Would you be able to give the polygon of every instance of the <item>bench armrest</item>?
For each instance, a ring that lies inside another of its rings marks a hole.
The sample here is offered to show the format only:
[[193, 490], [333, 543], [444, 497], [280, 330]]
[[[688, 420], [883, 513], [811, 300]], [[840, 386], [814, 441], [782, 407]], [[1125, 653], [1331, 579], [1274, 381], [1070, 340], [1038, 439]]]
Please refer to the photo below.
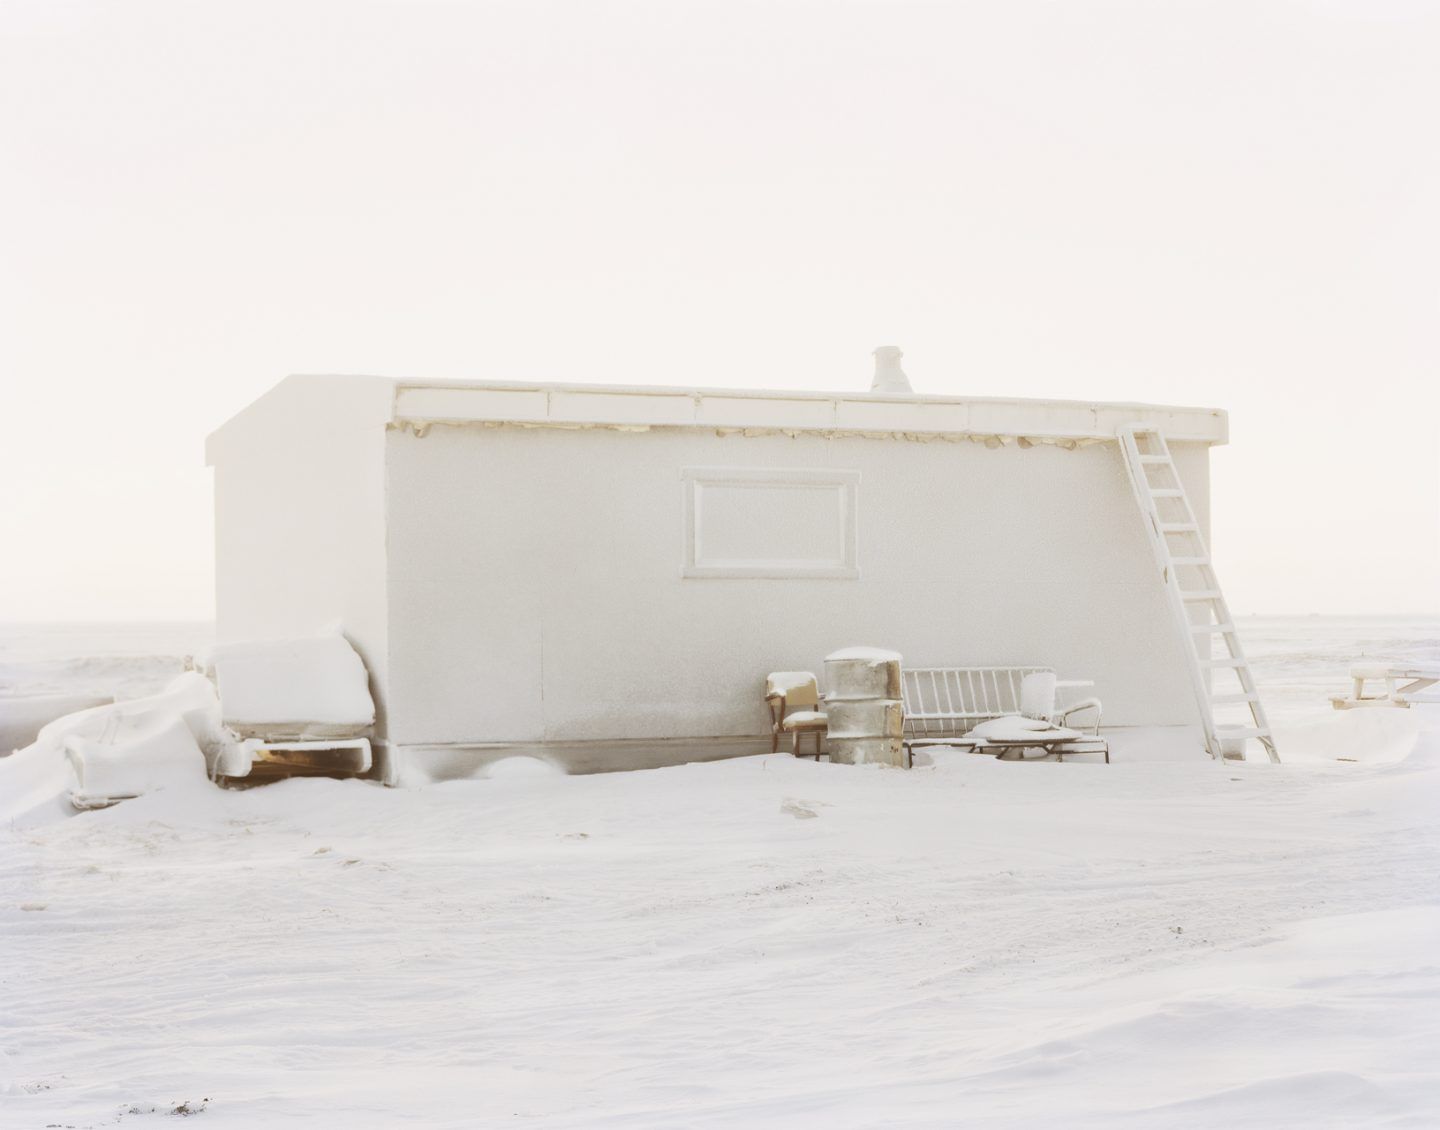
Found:
[[1060, 725], [1068, 727], [1070, 716], [1090, 710], [1094, 710], [1093, 733], [1098, 737], [1100, 726], [1102, 707], [1101, 700], [1092, 697], [1070, 705], [1059, 712]]

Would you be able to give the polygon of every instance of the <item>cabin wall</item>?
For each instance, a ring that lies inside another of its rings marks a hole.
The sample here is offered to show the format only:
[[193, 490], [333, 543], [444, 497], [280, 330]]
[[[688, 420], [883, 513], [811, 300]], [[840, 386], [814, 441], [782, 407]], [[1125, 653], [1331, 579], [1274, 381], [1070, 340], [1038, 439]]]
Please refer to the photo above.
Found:
[[[1110, 725], [1186, 724], [1196, 720], [1183, 662], [1116, 446], [987, 448], [972, 442], [728, 434], [692, 430], [435, 426], [422, 437], [404, 429], [388, 432], [391, 737], [396, 744], [546, 743], [760, 736], [769, 732], [760, 688], [766, 671], [822, 668], [825, 653], [861, 643], [895, 649], [912, 665], [1051, 664], [1063, 677], [1094, 679]], [[803, 556], [808, 538], [822, 558], [835, 552], [840, 495], [823, 484], [856, 472], [856, 577], [687, 576], [687, 468], [774, 469], [819, 481], [813, 497], [830, 521], [786, 518], [793, 496], [714, 495], [702, 556]], [[1173, 448], [1203, 523], [1208, 517], [1208, 448], [1178, 443]]]
[[359, 651], [370, 673], [379, 716], [378, 733], [384, 733], [387, 662], [384, 471], [385, 433], [393, 396], [391, 382], [373, 378], [309, 377], [287, 379], [210, 437], [206, 455], [214, 470], [216, 551], [217, 641], [309, 635], [338, 623]]

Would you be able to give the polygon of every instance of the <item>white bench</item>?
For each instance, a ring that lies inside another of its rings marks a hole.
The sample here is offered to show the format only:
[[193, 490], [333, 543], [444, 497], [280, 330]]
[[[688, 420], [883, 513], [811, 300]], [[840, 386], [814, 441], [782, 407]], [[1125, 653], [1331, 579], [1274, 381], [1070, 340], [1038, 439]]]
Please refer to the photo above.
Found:
[[[1072, 715], [1094, 711], [1092, 735], [1054, 748], [1058, 758], [1068, 753], [1103, 752], [1108, 763], [1108, 747], [1098, 736], [1102, 705], [1096, 697], [1062, 706], [1057, 705], [1054, 688], [1065, 685], [1053, 681], [1054, 669], [1043, 667], [938, 667], [934, 668], [901, 668], [904, 715], [903, 743], [907, 750], [930, 745], [984, 746], [984, 740], [967, 736], [980, 723], [1007, 715], [1017, 714], [1046, 721], [1056, 726], [1067, 726]], [[1051, 679], [1030, 679], [1047, 674]]]

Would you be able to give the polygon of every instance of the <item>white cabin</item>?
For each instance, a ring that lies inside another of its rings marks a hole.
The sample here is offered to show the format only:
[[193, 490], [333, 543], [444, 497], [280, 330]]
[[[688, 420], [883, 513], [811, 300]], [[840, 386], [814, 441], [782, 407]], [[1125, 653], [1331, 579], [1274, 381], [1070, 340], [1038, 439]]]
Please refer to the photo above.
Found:
[[1227, 439], [1226, 413], [1211, 409], [880, 393], [829, 393], [291, 376], [208, 437], [207, 460], [215, 468], [218, 640], [292, 636], [340, 623], [369, 666], [379, 712], [377, 749], [391, 776], [461, 774], [502, 755], [537, 753], [579, 770], [640, 767], [769, 751], [769, 721], [761, 690], [770, 670], [822, 670], [826, 653], [857, 643], [897, 650], [908, 665], [1043, 665], [1094, 682], [1109, 726], [1192, 725], [1198, 716], [1183, 653], [1114, 438], [1118, 426], [1141, 422], [1164, 429], [1201, 527], [1208, 533], [1208, 450]]

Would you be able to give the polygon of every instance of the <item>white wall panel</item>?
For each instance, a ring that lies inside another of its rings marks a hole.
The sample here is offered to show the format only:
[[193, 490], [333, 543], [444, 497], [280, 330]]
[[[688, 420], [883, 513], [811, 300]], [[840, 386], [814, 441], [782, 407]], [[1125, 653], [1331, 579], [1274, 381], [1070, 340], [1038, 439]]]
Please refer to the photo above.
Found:
[[[1066, 676], [1094, 678], [1113, 724], [1189, 723], [1194, 714], [1179, 650], [1116, 447], [1106, 445], [1067, 450], [809, 436], [718, 436], [707, 432], [440, 428], [425, 435], [389, 432], [391, 658], [394, 738], [402, 743], [649, 738], [759, 734], [767, 729], [760, 682], [769, 669], [821, 669], [824, 654], [846, 645], [866, 644], [897, 649], [913, 664], [1049, 664]], [[683, 470], [696, 467], [859, 473], [858, 578], [753, 577], [722, 580], [683, 576], [686, 518]], [[1204, 515], [1207, 459], [1203, 445], [1175, 444], [1179, 465]]]

